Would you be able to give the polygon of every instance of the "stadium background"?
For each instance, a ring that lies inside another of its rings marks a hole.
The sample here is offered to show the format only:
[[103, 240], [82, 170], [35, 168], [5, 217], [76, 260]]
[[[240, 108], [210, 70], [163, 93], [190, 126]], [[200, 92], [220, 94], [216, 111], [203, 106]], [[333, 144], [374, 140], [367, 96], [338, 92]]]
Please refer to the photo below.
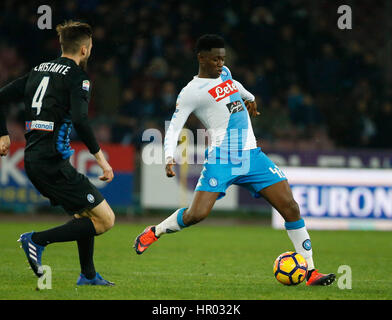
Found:
[[[142, 205], [143, 198], [141, 152], [143, 145], [141, 137], [145, 129], [156, 128], [164, 134], [164, 123], [171, 118], [178, 92], [197, 72], [197, 63], [193, 49], [197, 38], [203, 33], [217, 33], [223, 36], [227, 44], [227, 63], [236, 79], [255, 95], [262, 113], [260, 117], [252, 120], [256, 137], [262, 149], [280, 165], [388, 168], [392, 165], [391, 147], [392, 107], [391, 101], [392, 57], [390, 37], [392, 26], [388, 18], [392, 12], [391, 4], [387, 1], [347, 1], [353, 7], [353, 30], [340, 30], [337, 26], [337, 3], [330, 1], [283, 0], [279, 1], [162, 1], [150, 0], [45, 2], [52, 8], [52, 30], [40, 30], [37, 26], [39, 0], [26, 2], [7, 0], [0, 3], [0, 87], [23, 74], [36, 64], [53, 59], [61, 52], [54, 27], [67, 19], [82, 19], [94, 27], [94, 46], [88, 69], [93, 88], [90, 115], [96, 136], [101, 144], [110, 148], [116, 145], [110, 153], [110, 160], [115, 159], [116, 184], [103, 193], [110, 200], [115, 195], [114, 203], [119, 214], [146, 215], [152, 211]], [[30, 212], [47, 212], [47, 207], [30, 206], [34, 202], [41, 204], [39, 196], [33, 192], [26, 181], [19, 182], [16, 173], [3, 164], [1, 202], [2, 211], [21, 213]], [[14, 152], [22, 148], [24, 141], [23, 104], [11, 105], [8, 124]], [[250, 203], [248, 195], [242, 194], [241, 208], [258, 216], [270, 215], [269, 207], [262, 201]], [[93, 163], [81, 153], [84, 149], [73, 143], [77, 151], [73, 164], [87, 172], [95, 170]], [[193, 115], [187, 122], [187, 128], [195, 131], [201, 125]], [[340, 157], [338, 162], [321, 161], [320, 156]], [[18, 170], [24, 170], [21, 159], [12, 163]], [[128, 160], [121, 150], [127, 150]]]

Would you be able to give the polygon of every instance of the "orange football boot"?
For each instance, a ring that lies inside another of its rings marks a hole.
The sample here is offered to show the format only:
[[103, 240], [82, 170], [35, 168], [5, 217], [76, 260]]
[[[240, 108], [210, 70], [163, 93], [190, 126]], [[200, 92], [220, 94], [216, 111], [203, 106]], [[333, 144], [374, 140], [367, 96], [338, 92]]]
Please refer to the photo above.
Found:
[[155, 235], [155, 226], [149, 226], [136, 238], [133, 247], [135, 249], [136, 253], [140, 255], [141, 254], [153, 243], [159, 239]]
[[319, 273], [317, 269], [313, 269], [313, 270], [308, 271], [306, 285], [309, 286], [318, 285], [327, 286], [333, 283], [336, 277], [334, 273], [329, 274], [325, 274]]

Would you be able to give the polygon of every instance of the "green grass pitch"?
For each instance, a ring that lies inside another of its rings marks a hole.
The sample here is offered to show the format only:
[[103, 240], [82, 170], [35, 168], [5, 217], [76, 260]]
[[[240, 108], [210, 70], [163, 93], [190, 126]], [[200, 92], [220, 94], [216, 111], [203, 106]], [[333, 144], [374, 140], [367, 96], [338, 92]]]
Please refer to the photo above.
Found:
[[[265, 226], [228, 226], [210, 225], [202, 223], [177, 233], [164, 236], [139, 257], [131, 247], [136, 236], [143, 230], [145, 226], [126, 223], [119, 223], [107, 233], [96, 238], [95, 247], [95, 265], [97, 270], [103, 277], [116, 283], [116, 287], [76, 287], [76, 281], [80, 271], [76, 242], [53, 244], [47, 247], [43, 256], [43, 264], [51, 266], [52, 272], [52, 289], [36, 291], [37, 279], [29, 268], [22, 249], [16, 241], [21, 233], [33, 230], [39, 231], [58, 224], [48, 223], [0, 222], [1, 251], [0, 286], [0, 299], [98, 299], [167, 300], [171, 299], [198, 300], [258, 300], [283, 299], [392, 299], [392, 245], [390, 232], [352, 231], [310, 231], [316, 268], [323, 272], [334, 272], [338, 278], [331, 287], [308, 287], [303, 283], [297, 286], [288, 287], [277, 282], [272, 273], [273, 262], [278, 255], [293, 248], [285, 230], [274, 230]], [[338, 289], [339, 276], [338, 269], [340, 265], [349, 265], [352, 271], [352, 289]]]

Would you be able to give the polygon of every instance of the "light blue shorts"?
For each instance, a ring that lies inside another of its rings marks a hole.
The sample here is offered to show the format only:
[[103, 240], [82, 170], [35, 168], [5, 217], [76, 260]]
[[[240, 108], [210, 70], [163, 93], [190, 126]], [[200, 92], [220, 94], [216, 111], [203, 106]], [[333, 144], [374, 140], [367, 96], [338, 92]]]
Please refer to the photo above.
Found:
[[282, 171], [262, 152], [260, 148], [255, 149], [244, 151], [240, 158], [234, 161], [214, 161], [208, 160], [204, 165], [197, 185], [194, 191], [220, 192], [219, 199], [225, 196], [227, 188], [232, 184], [244, 187], [250, 191], [254, 198], [260, 198], [259, 191], [273, 184], [287, 179]]

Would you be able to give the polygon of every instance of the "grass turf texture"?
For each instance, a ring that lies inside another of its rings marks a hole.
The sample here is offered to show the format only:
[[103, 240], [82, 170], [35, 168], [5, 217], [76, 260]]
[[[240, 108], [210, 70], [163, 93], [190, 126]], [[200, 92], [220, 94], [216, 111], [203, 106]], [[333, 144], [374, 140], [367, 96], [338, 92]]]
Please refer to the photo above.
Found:
[[[214, 226], [202, 224], [191, 227], [178, 233], [164, 236], [139, 257], [131, 247], [136, 237], [146, 226], [120, 223], [107, 233], [95, 238], [95, 265], [98, 272], [105, 278], [116, 283], [116, 287], [77, 287], [76, 283], [80, 270], [76, 242], [51, 244], [47, 247], [43, 255], [43, 263], [52, 267], [52, 289], [36, 291], [37, 279], [29, 268], [23, 250], [19, 248], [20, 243], [16, 241], [21, 233], [33, 230], [38, 231], [57, 225], [52, 223], [18, 223], [2, 222], [0, 226], [1, 251], [0, 286], [0, 299], [123, 299], [164, 300], [173, 299], [198, 300], [213, 299], [220, 300], [307, 299], [392, 299], [392, 281], [390, 275], [392, 263], [390, 232], [352, 231], [310, 231], [316, 268], [325, 273], [334, 272], [338, 278], [331, 287], [307, 287], [303, 282], [297, 286], [285, 286], [277, 282], [272, 273], [273, 262], [278, 255], [285, 251], [294, 250], [285, 230], [276, 230], [263, 226]], [[339, 265], [349, 265], [352, 270], [352, 289], [340, 290], [337, 284], [339, 278], [338, 269]]]

